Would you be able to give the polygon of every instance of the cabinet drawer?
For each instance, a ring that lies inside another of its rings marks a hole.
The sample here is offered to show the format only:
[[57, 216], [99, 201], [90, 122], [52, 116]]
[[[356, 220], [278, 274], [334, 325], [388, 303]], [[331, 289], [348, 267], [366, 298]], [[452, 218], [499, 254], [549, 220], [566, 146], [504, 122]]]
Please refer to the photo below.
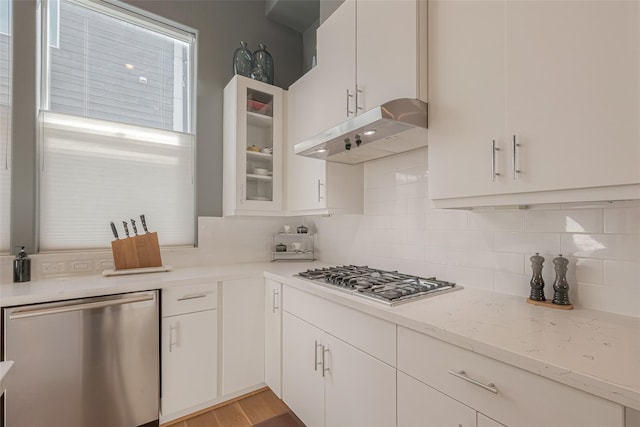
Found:
[[[405, 328], [398, 326], [398, 369], [488, 416], [506, 425], [524, 427], [586, 427], [620, 427], [624, 425], [622, 406], [542, 377]], [[465, 374], [468, 379], [462, 378]]]
[[283, 294], [283, 306], [284, 310], [308, 322], [338, 338], [392, 366], [396, 365], [395, 341], [396, 337], [396, 325], [392, 323], [307, 293], [286, 285]]
[[194, 312], [211, 309], [215, 309], [217, 305], [217, 283], [202, 284], [183, 286], [179, 286], [162, 290], [162, 317]]

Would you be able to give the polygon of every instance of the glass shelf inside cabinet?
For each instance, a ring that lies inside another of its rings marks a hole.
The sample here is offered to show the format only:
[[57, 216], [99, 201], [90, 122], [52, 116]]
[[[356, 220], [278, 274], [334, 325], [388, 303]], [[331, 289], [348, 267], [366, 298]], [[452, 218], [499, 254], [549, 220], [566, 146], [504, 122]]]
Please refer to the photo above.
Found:
[[245, 179], [246, 197], [247, 201], [257, 201], [272, 202], [274, 193], [273, 184], [273, 134], [274, 130], [273, 117], [273, 95], [251, 88], [247, 88], [246, 111], [246, 142], [247, 146]]

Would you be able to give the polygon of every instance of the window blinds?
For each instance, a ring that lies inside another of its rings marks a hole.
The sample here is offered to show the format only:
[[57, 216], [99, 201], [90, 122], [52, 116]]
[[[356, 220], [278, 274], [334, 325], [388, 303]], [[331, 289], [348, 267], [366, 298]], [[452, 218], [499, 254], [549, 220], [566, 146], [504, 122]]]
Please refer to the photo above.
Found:
[[194, 135], [43, 111], [40, 115], [42, 147], [40, 179], [40, 251], [105, 248], [113, 238], [109, 225], [112, 220], [119, 229], [120, 237], [124, 237], [122, 221], [138, 220], [140, 214], [145, 214], [150, 231], [157, 231], [161, 245], [194, 245], [194, 200], [193, 159]]

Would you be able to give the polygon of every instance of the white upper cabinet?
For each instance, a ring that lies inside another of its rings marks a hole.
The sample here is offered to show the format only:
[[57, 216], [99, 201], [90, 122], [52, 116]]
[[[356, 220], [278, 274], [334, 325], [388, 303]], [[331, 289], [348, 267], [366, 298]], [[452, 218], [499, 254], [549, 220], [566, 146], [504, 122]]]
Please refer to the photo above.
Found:
[[429, 85], [430, 89], [429, 158], [429, 194], [437, 207], [452, 207], [625, 199], [640, 197], [640, 15], [638, 2], [538, 1], [503, 2], [432, 1], [429, 7]]
[[224, 164], [223, 183], [223, 215], [277, 215], [283, 212], [283, 125], [284, 99], [283, 92], [280, 88], [241, 76], [236, 75], [225, 88], [224, 92], [223, 147]]

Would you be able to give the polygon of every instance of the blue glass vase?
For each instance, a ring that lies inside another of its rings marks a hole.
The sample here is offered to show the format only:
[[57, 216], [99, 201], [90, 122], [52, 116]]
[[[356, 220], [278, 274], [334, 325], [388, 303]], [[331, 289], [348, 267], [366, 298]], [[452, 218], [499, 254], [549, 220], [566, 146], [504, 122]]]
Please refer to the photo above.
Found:
[[258, 49], [253, 53], [254, 67], [252, 71], [252, 76], [255, 75], [255, 79], [271, 84], [274, 82], [274, 65], [272, 56], [266, 49], [266, 45], [262, 43], [258, 43]]
[[246, 77], [250, 77], [254, 67], [253, 62], [253, 56], [251, 52], [247, 49], [247, 43], [243, 41], [240, 42], [241, 47], [237, 48], [234, 53], [233, 58], [233, 70], [234, 74], [238, 74]]

